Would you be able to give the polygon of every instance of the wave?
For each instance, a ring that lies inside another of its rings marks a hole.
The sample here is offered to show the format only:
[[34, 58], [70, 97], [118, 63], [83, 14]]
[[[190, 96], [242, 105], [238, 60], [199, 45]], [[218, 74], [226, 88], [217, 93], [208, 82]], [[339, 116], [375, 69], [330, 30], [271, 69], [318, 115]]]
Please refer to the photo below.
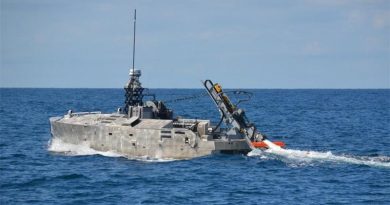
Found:
[[268, 145], [269, 149], [263, 151], [259, 149], [254, 150], [249, 153], [248, 152], [248, 156], [259, 156], [262, 158], [274, 158], [279, 159], [285, 162], [295, 164], [309, 164], [313, 162], [328, 162], [345, 163], [361, 165], [365, 165], [375, 167], [379, 167], [390, 168], [390, 157], [386, 156], [378, 156], [374, 157], [362, 156], [350, 156], [336, 155], [329, 151], [327, 152], [309, 151], [288, 149], [284, 149], [278, 146], [267, 140], [263, 141]]
[[[264, 150], [256, 149], [248, 153], [249, 157], [256, 156], [262, 158], [267, 158], [281, 160], [292, 165], [306, 165], [315, 162], [326, 162], [345, 163], [363, 165], [378, 167], [390, 168], [390, 157], [386, 156], [378, 156], [374, 157], [362, 156], [352, 156], [336, 155], [329, 151], [327, 152], [309, 151], [289, 149], [284, 149], [265, 139], [265, 143], [271, 148]], [[77, 145], [63, 142], [61, 139], [55, 138], [49, 141], [48, 150], [52, 152], [60, 153], [69, 156], [78, 156], [99, 155], [109, 157], [123, 157], [131, 160], [135, 160], [145, 162], [167, 162], [176, 161], [177, 159], [155, 157], [143, 156], [131, 157], [120, 154], [113, 151], [98, 151], [90, 147], [89, 142], [84, 142]]]
[[64, 142], [60, 139], [56, 138], [52, 138], [48, 143], [48, 151], [53, 152], [60, 153], [69, 156], [82, 156], [95, 155], [99, 155], [107, 157], [123, 157], [132, 160], [136, 160], [146, 162], [169, 162], [177, 160], [175, 159], [154, 157], [156, 158], [145, 156], [133, 157], [129, 157], [115, 152], [113, 151], [98, 151], [90, 147], [90, 144], [87, 142], [83, 142], [79, 144], [73, 144]]
[[83, 142], [79, 144], [75, 144], [67, 143], [63, 142], [61, 139], [55, 138], [49, 141], [48, 151], [55, 152], [64, 154], [70, 156], [81, 156], [96, 155], [100, 155], [110, 157], [123, 157], [123, 155], [116, 153], [112, 151], [98, 151], [91, 148], [88, 142]]

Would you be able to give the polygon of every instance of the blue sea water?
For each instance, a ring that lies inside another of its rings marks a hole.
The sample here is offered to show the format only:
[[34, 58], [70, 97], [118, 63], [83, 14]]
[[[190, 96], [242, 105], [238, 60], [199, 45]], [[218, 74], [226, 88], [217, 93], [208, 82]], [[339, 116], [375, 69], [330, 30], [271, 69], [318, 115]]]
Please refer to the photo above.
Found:
[[[94, 111], [113, 112], [123, 104], [123, 91], [119, 89], [0, 89], [1, 95], [0, 122], [0, 204], [390, 204], [390, 90], [248, 90], [254, 93], [252, 100], [241, 105], [246, 111], [248, 118], [252, 121], [272, 140], [283, 140], [287, 145], [287, 149], [291, 151], [282, 155], [271, 153], [252, 153], [249, 155], [216, 155], [188, 160], [169, 161], [151, 160], [133, 160], [120, 157], [110, 157], [88, 153], [72, 155], [48, 151], [48, 143], [50, 135], [49, 117], [63, 115], [70, 109], [77, 111]], [[219, 118], [219, 114], [215, 106], [208, 97], [184, 101], [173, 102], [168, 105], [174, 109], [176, 114], [184, 117], [212, 119], [215, 123]], [[158, 98], [166, 100], [195, 95], [205, 91], [198, 89], [155, 89]]]

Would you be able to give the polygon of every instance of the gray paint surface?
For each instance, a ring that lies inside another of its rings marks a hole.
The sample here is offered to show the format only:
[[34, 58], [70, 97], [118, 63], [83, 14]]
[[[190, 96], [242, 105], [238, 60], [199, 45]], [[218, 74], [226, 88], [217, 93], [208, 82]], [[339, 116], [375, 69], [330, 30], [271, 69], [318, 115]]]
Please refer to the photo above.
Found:
[[[173, 123], [173, 120], [157, 119], [139, 119], [138, 125], [130, 126], [132, 119], [123, 114], [116, 114], [85, 113], [79, 114], [75, 113], [61, 117], [54, 117], [50, 118], [52, 137], [60, 140], [66, 143], [77, 144], [85, 143], [97, 151], [111, 151], [120, 154], [129, 158], [140, 157], [186, 159], [204, 156], [221, 152], [236, 152], [245, 153], [251, 150], [244, 139], [238, 139], [222, 137], [214, 138], [206, 128], [211, 126], [209, 121], [205, 120], [183, 120], [179, 122]], [[197, 127], [193, 130], [178, 126], [182, 124], [188, 126], [192, 124]]]

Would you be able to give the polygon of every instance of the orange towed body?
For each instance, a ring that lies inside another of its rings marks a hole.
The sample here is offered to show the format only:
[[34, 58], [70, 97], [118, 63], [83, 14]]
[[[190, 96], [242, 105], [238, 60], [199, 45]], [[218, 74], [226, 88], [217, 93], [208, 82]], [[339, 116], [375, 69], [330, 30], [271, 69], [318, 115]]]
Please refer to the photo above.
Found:
[[[252, 145], [256, 148], [268, 148], [267, 144], [262, 141], [258, 142], [252, 142]], [[285, 143], [281, 141], [273, 141], [275, 142], [271, 142], [281, 147], [285, 147]]]

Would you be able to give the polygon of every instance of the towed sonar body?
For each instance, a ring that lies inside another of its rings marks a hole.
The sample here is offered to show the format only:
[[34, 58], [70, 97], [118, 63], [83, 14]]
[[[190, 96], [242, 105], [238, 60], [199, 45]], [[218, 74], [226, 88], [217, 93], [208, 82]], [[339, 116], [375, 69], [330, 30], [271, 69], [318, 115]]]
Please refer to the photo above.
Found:
[[[59, 140], [63, 142], [77, 145], [82, 144], [99, 151], [112, 151], [129, 158], [141, 157], [160, 158], [185, 159], [209, 155], [215, 153], [247, 153], [256, 148], [267, 148], [265, 138], [257, 129], [254, 124], [249, 122], [244, 111], [232, 103], [220, 85], [208, 80], [203, 82], [205, 89], [218, 108], [221, 114], [221, 121], [216, 125], [212, 125], [210, 120], [186, 119], [174, 118], [172, 110], [167, 108], [164, 102], [156, 100], [154, 95], [146, 94], [140, 82], [141, 71], [134, 69], [134, 48], [133, 50], [133, 66], [130, 72], [130, 80], [125, 86], [125, 105], [114, 113], [106, 114], [99, 112], [82, 112], [76, 113], [70, 111], [64, 116], [50, 118], [52, 141]], [[146, 96], [153, 97], [148, 101], [143, 101]], [[220, 126], [223, 121], [227, 127]], [[279, 142], [278, 146], [283, 146], [283, 142]]]

